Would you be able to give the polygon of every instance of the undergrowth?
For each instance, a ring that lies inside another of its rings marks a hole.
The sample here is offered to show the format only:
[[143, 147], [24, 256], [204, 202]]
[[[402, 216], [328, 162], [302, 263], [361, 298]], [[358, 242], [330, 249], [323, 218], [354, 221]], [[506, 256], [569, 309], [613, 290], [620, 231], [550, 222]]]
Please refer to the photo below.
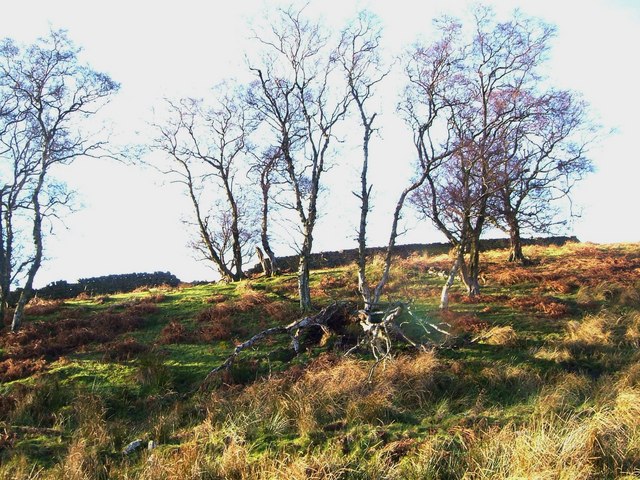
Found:
[[[36, 300], [28, 307], [24, 329], [16, 335], [3, 331], [0, 340], [0, 479], [429, 479], [561, 478], [572, 479], [637, 478], [640, 474], [640, 245], [568, 244], [562, 247], [524, 247], [533, 265], [521, 268], [506, 263], [507, 252], [498, 250], [483, 253], [483, 294], [470, 300], [457, 285], [449, 313], [437, 311], [438, 295], [451, 260], [447, 254], [413, 256], [395, 261], [386, 301], [410, 300], [413, 314], [405, 319], [409, 324], [423, 318], [445, 326], [457, 336], [478, 341], [438, 349], [402, 350], [372, 370], [373, 361], [362, 351], [345, 356], [342, 342], [311, 343], [296, 357], [286, 342], [269, 341], [247, 353], [212, 388], [197, 390], [205, 375], [228, 356], [236, 343], [266, 328], [286, 324], [299, 317], [295, 299], [295, 277], [255, 278], [236, 283], [142, 289], [133, 293], [50, 302]], [[353, 266], [311, 273], [312, 290], [319, 307], [341, 298], [357, 299]], [[121, 450], [136, 438], [145, 446], [127, 456]], [[150, 439], [158, 446], [150, 451], [145, 447]], [[382, 265], [374, 259], [371, 274]]]

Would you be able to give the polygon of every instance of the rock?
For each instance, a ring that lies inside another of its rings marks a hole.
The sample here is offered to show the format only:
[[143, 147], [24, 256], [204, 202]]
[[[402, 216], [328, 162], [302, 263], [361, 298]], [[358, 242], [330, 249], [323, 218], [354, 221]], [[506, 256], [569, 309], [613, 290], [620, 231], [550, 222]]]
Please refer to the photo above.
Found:
[[141, 439], [136, 439], [128, 444], [122, 451], [123, 455], [129, 455], [142, 446], [143, 442]]

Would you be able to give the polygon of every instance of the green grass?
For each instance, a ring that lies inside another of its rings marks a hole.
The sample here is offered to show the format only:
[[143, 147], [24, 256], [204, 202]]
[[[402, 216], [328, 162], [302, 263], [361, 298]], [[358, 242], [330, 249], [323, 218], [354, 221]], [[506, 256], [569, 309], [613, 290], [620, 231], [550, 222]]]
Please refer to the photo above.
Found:
[[[564, 478], [613, 478], [640, 473], [640, 410], [635, 417], [635, 400], [640, 401], [640, 354], [640, 302], [636, 302], [639, 245], [600, 246], [572, 245], [564, 247], [527, 247], [524, 252], [538, 261], [531, 268], [511, 270], [505, 265], [506, 251], [489, 251], [483, 257], [487, 278], [479, 302], [466, 302], [460, 284], [453, 287], [452, 313], [445, 317], [437, 310], [443, 278], [428, 272], [450, 262], [446, 254], [415, 256], [396, 262], [384, 301], [410, 301], [412, 315], [403, 315], [404, 330], [416, 340], [440, 342], [442, 335], [426, 335], [419, 321], [449, 321], [454, 332], [477, 325], [481, 330], [465, 333], [471, 337], [497, 326], [510, 335], [490, 337], [484, 342], [420, 353], [398, 346], [394, 360], [378, 365], [371, 376], [372, 355], [361, 351], [346, 359], [329, 346], [312, 345], [292, 359], [289, 338], [271, 340], [241, 354], [231, 371], [205, 390], [197, 391], [203, 379], [233, 351], [234, 344], [267, 327], [289, 323], [296, 310], [296, 277], [255, 278], [232, 284], [211, 284], [69, 300], [57, 306], [42, 305], [26, 322], [55, 322], [67, 318], [98, 318], [105, 315], [144, 316], [144, 324], [104, 342], [89, 342], [72, 351], [47, 357], [46, 369], [0, 385], [0, 441], [0, 478], [463, 478]], [[358, 300], [355, 266], [313, 271], [311, 285], [315, 305], [319, 308], [337, 299]], [[119, 451], [134, 438], [157, 441], [159, 449], [123, 457]], [[186, 341], [160, 342], [172, 321], [184, 326]], [[203, 328], [217, 323], [219, 340], [203, 341]], [[141, 347], [140, 351], [110, 360], [110, 349]], [[374, 280], [382, 265], [374, 258], [369, 273]], [[610, 277], [616, 288], [600, 285]], [[576, 289], [574, 277], [584, 279]], [[6, 344], [0, 355], [11, 354]]]

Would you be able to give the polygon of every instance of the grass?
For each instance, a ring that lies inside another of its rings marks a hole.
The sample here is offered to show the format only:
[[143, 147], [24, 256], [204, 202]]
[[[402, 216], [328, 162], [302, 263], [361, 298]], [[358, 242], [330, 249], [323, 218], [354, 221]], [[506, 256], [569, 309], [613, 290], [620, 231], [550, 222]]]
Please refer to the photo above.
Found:
[[[592, 479], [640, 476], [640, 293], [640, 245], [569, 244], [562, 247], [524, 247], [534, 265], [524, 268], [506, 264], [507, 251], [496, 250], [483, 253], [483, 294], [470, 302], [457, 284], [453, 291], [451, 312], [444, 314], [436, 310], [443, 278], [438, 274], [451, 263], [447, 253], [416, 255], [395, 262], [385, 301], [410, 300], [413, 316], [406, 315], [407, 331], [425, 340], [419, 321], [444, 322], [458, 335], [483, 338], [479, 343], [422, 352], [398, 349], [394, 358], [372, 370], [372, 360], [364, 353], [343, 357], [345, 346], [335, 342], [322, 346], [307, 342], [305, 351], [294, 357], [286, 341], [268, 341], [241, 356], [234, 368], [209, 389], [196, 390], [208, 372], [230, 354], [235, 343], [265, 328], [285, 324], [297, 317], [296, 276], [251, 279], [233, 284], [186, 285], [173, 289], [141, 289], [133, 293], [55, 302], [36, 301], [29, 306], [23, 334], [0, 334], [0, 479], [227, 479], [298, 479], [551, 478]], [[357, 300], [355, 266], [312, 272], [312, 294], [319, 307], [341, 298]], [[157, 448], [123, 456], [121, 450], [134, 439], [157, 442]], [[373, 259], [370, 274], [381, 269], [380, 259]]]

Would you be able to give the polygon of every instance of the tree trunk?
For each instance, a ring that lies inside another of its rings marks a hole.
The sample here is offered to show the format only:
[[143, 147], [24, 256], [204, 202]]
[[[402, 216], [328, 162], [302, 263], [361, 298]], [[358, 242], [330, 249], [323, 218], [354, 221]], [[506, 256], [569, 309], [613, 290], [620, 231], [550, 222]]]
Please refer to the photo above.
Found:
[[[264, 275], [273, 276], [277, 275], [277, 267], [276, 258], [270, 246], [268, 234], [268, 207], [267, 203], [263, 203], [263, 209], [261, 225], [261, 241], [265, 256], [268, 263], [268, 274], [266, 269]], [[266, 192], [267, 199], [263, 199], [263, 202], [268, 202], [268, 192]]]
[[199, 202], [195, 190], [192, 179], [191, 172], [187, 169], [185, 173], [186, 179], [186, 184], [188, 188], [190, 197], [198, 225], [201, 239], [206, 248], [209, 255], [209, 259], [215, 264], [223, 281], [229, 282], [234, 280], [234, 275], [221, 258], [212, 242], [206, 221], [202, 215]]
[[479, 277], [479, 271], [480, 261], [479, 257], [480, 251], [479, 239], [477, 238], [472, 240], [469, 256], [468, 281], [467, 286], [467, 292], [469, 297], [474, 297], [480, 294]]
[[4, 274], [0, 283], [0, 329], [4, 322], [6, 313], [8, 310], [8, 302], [10, 294], [10, 286], [5, 280]]
[[522, 244], [518, 222], [512, 219], [509, 223], [510, 245], [510, 250], [508, 260], [510, 262], [521, 264], [523, 265], [527, 263], [527, 259], [524, 255], [522, 249]]
[[267, 261], [269, 265], [270, 276], [277, 276], [279, 272], [277, 266], [277, 259], [275, 255], [267, 242], [266, 246], [263, 242], [263, 247], [265, 248], [265, 252], [267, 257]]
[[299, 300], [301, 312], [306, 312], [310, 311], [312, 307], [311, 302], [309, 279], [310, 272], [309, 271], [309, 255], [302, 252], [299, 258], [298, 279]]
[[262, 170], [260, 179], [262, 194], [261, 228], [261, 242], [264, 253], [268, 259], [269, 265], [269, 273], [263, 268], [265, 275], [272, 276], [277, 275], [277, 267], [276, 258], [270, 246], [268, 231], [269, 201], [269, 192], [271, 185], [269, 178], [270, 173], [274, 163], [271, 163]]
[[467, 293], [469, 293], [471, 289], [471, 285], [472, 283], [470, 277], [469, 270], [468, 266], [464, 257], [464, 252], [460, 253], [459, 268], [459, 273], [460, 279], [466, 289]]
[[11, 293], [12, 266], [13, 252], [13, 230], [12, 213], [9, 206], [2, 214], [2, 219], [0, 225], [0, 317], [0, 326], [4, 324], [5, 316], [8, 312], [9, 300]]
[[263, 270], [264, 275], [266, 276], [270, 276], [272, 275], [272, 271], [268, 257], [265, 257], [264, 253], [260, 247], [256, 246], [256, 253]]
[[228, 203], [231, 208], [231, 213], [232, 215], [231, 224], [233, 263], [234, 270], [232, 273], [233, 280], [238, 281], [244, 278], [243, 265], [243, 260], [240, 236], [239, 215], [237, 202], [229, 182], [230, 174], [228, 170], [221, 169], [221, 175], [225, 189]]
[[11, 329], [14, 333], [18, 331], [22, 323], [24, 311], [24, 309], [32, 293], [32, 285], [27, 286], [22, 291], [15, 309], [12, 320]]
[[27, 279], [20, 296], [14, 312], [11, 328], [11, 332], [17, 332], [21, 325], [26, 304], [33, 294], [33, 281], [41, 265], [43, 252], [42, 233], [42, 215], [39, 200], [39, 194], [44, 183], [44, 178], [46, 170], [44, 165], [43, 170], [39, 177], [38, 183], [34, 191], [32, 198], [32, 203], [34, 215], [33, 230], [32, 232], [35, 252], [33, 260], [27, 274]]
[[370, 294], [371, 299], [370, 303], [377, 304], [379, 301], [385, 286], [389, 278], [393, 252], [398, 234], [398, 225], [404, 204], [408, 196], [422, 185], [427, 178], [428, 171], [423, 171], [421, 175], [410, 185], [404, 189], [399, 198], [394, 211], [388, 246], [386, 252], [383, 273], [380, 279], [373, 290]]
[[370, 127], [373, 117], [368, 124], [361, 106], [362, 115], [365, 128], [365, 132], [363, 144], [363, 161], [361, 173], [361, 190], [358, 196], [361, 200], [360, 217], [360, 222], [358, 232], [358, 288], [364, 302], [364, 308], [368, 313], [372, 307], [372, 299], [371, 292], [366, 277], [366, 239], [367, 217], [369, 210], [369, 200], [371, 188], [368, 184], [367, 176], [368, 172], [368, 158], [369, 156], [368, 145], [370, 137]]
[[442, 289], [441, 296], [440, 304], [439, 308], [442, 310], [448, 310], [449, 300], [449, 291], [454, 282], [463, 261], [463, 253], [458, 253], [446, 282]]

